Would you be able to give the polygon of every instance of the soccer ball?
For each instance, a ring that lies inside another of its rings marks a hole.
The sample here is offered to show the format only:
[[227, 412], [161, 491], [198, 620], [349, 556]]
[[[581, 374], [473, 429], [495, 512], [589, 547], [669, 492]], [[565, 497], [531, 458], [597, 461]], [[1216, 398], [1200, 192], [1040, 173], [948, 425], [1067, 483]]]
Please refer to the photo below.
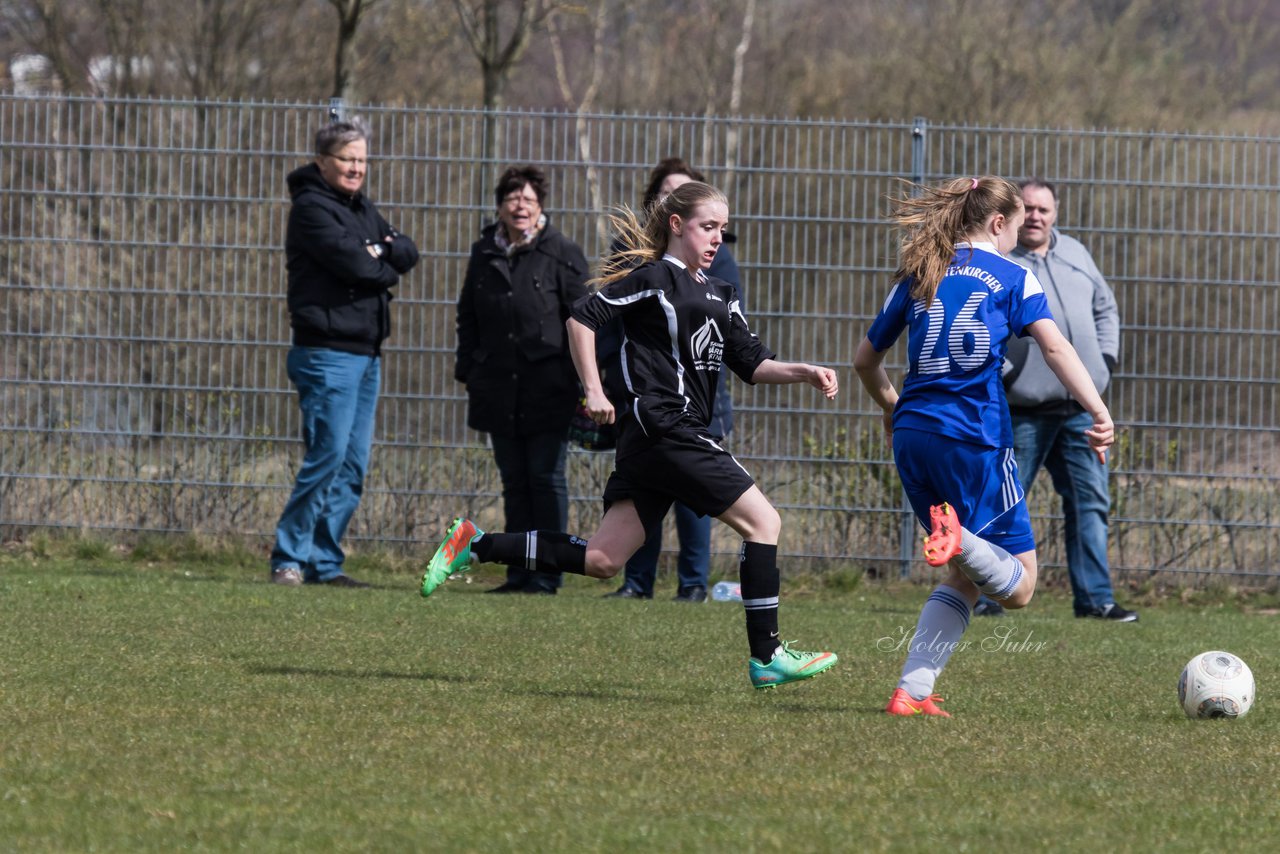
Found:
[[1224, 651], [1209, 651], [1194, 656], [1183, 669], [1178, 684], [1179, 701], [1188, 717], [1195, 719], [1243, 717], [1252, 708], [1255, 692], [1254, 680], [1251, 670], [1239, 657]]

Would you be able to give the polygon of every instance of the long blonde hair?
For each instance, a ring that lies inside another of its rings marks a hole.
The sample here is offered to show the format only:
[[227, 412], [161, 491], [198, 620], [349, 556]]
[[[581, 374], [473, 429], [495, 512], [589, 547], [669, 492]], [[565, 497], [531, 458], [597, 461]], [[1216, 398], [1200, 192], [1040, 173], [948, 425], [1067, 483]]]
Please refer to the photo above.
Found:
[[599, 276], [589, 281], [588, 286], [601, 287], [622, 278], [642, 263], [661, 259], [667, 250], [670, 238], [670, 217], [674, 214], [685, 220], [690, 219], [699, 205], [718, 202], [727, 205], [727, 199], [720, 190], [703, 182], [691, 181], [683, 184], [651, 205], [645, 212], [643, 223], [632, 209], [624, 206], [608, 216], [611, 226], [619, 236], [620, 248], [605, 259]]
[[920, 191], [919, 195], [891, 199], [895, 206], [889, 215], [904, 231], [899, 246], [900, 263], [894, 278], [899, 281], [913, 276], [911, 296], [930, 305], [955, 254], [955, 245], [980, 228], [996, 212], [1012, 218], [1022, 207], [1022, 196], [1018, 186], [1007, 180], [992, 175], [978, 178], [956, 178], [933, 188], [903, 182]]

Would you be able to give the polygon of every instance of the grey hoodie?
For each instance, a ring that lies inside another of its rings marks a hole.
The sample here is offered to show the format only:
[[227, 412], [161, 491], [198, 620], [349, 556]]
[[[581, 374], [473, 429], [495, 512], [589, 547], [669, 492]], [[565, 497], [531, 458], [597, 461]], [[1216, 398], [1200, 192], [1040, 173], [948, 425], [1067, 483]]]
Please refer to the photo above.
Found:
[[[1051, 232], [1050, 246], [1046, 256], [1017, 246], [1009, 256], [1032, 271], [1043, 286], [1053, 318], [1061, 331], [1074, 347], [1100, 393], [1104, 392], [1110, 380], [1111, 370], [1119, 359], [1119, 315], [1114, 293], [1097, 268], [1088, 250], [1079, 242], [1053, 228]], [[1047, 364], [1038, 345], [1029, 337], [1010, 339], [1003, 378], [1011, 411], [1015, 413], [1037, 411], [1069, 413], [1082, 411]]]

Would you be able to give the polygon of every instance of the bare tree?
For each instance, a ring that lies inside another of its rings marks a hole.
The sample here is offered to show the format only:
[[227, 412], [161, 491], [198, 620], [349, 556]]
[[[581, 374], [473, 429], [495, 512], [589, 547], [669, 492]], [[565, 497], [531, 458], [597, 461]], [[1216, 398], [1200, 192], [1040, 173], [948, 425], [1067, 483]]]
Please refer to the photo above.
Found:
[[[453, 0], [461, 25], [473, 52], [480, 62], [483, 81], [483, 106], [487, 111], [502, 106], [504, 93], [511, 71], [523, 56], [535, 27], [540, 24], [554, 7], [545, 0]], [[506, 39], [502, 36], [503, 19], [513, 16]]]
[[244, 96], [250, 89], [252, 82], [273, 59], [268, 40], [279, 34], [281, 23], [291, 20], [305, 0], [288, 0], [282, 3], [271, 0], [195, 0], [188, 9], [188, 14], [159, 22], [157, 48], [186, 83], [191, 94], [198, 98]]
[[355, 85], [354, 80], [355, 42], [361, 19], [379, 0], [328, 0], [338, 13], [339, 23], [335, 52], [332, 96], [350, 102], [353, 98]]
[[[750, 46], [756, 7], [756, 0], [746, 0], [739, 42], [734, 51], [734, 60], [728, 112], [730, 118], [740, 116], [745, 62]], [[727, 191], [733, 192], [738, 154], [738, 128], [731, 124], [726, 131], [725, 158], [726, 173], [722, 183]]]
[[[593, 34], [590, 64], [585, 75], [586, 80], [581, 97], [575, 100], [556, 14], [549, 15], [547, 19], [548, 32], [555, 66], [556, 78], [565, 106], [575, 112], [575, 127], [579, 156], [586, 168], [586, 177], [593, 210], [600, 212], [595, 218], [598, 246], [607, 246], [608, 237], [607, 220], [603, 214], [602, 184], [599, 170], [595, 164], [592, 151], [589, 124], [584, 114], [593, 109], [602, 76], [608, 5], [608, 0], [597, 0], [592, 16]], [[576, 14], [586, 14], [586, 9], [579, 9]]]
[[391, 106], [438, 102], [455, 103], [480, 89], [470, 68], [470, 48], [458, 25], [449, 0], [383, 0], [362, 22], [358, 46], [360, 86], [381, 104]]
[[[482, 152], [486, 163], [492, 163], [496, 159], [495, 110], [502, 105], [504, 92], [513, 69], [523, 56], [535, 28], [542, 24], [555, 5], [550, 0], [453, 0], [465, 35], [473, 53], [480, 62], [483, 81], [482, 101], [485, 112], [483, 127]], [[505, 38], [503, 20], [508, 19]]]
[[116, 94], [129, 96], [153, 91], [155, 70], [149, 55], [149, 28], [151, 17], [147, 8], [147, 0], [94, 0], [97, 17], [102, 23], [107, 52], [90, 70], [91, 83]]
[[82, 92], [86, 89], [88, 60], [91, 51], [86, 31], [92, 32], [92, 28], [85, 26], [86, 10], [82, 4], [70, 4], [62, 0], [20, 0], [0, 5], [0, 16], [25, 47], [42, 56], [48, 61], [51, 73], [62, 91], [70, 93]]

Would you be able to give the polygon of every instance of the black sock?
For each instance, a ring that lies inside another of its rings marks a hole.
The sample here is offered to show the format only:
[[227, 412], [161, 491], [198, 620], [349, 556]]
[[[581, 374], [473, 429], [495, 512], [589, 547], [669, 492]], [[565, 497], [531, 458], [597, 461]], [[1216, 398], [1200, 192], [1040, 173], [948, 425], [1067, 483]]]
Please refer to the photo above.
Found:
[[482, 563], [493, 562], [543, 572], [568, 572], [581, 575], [585, 574], [586, 540], [562, 532], [550, 531], [536, 531], [524, 533], [486, 533], [477, 538], [471, 545], [471, 549], [477, 560]]
[[778, 625], [778, 607], [780, 588], [780, 574], [776, 564], [777, 546], [744, 541], [740, 558], [740, 579], [746, 619], [746, 625], [751, 656], [765, 663], [769, 662], [780, 645]]

